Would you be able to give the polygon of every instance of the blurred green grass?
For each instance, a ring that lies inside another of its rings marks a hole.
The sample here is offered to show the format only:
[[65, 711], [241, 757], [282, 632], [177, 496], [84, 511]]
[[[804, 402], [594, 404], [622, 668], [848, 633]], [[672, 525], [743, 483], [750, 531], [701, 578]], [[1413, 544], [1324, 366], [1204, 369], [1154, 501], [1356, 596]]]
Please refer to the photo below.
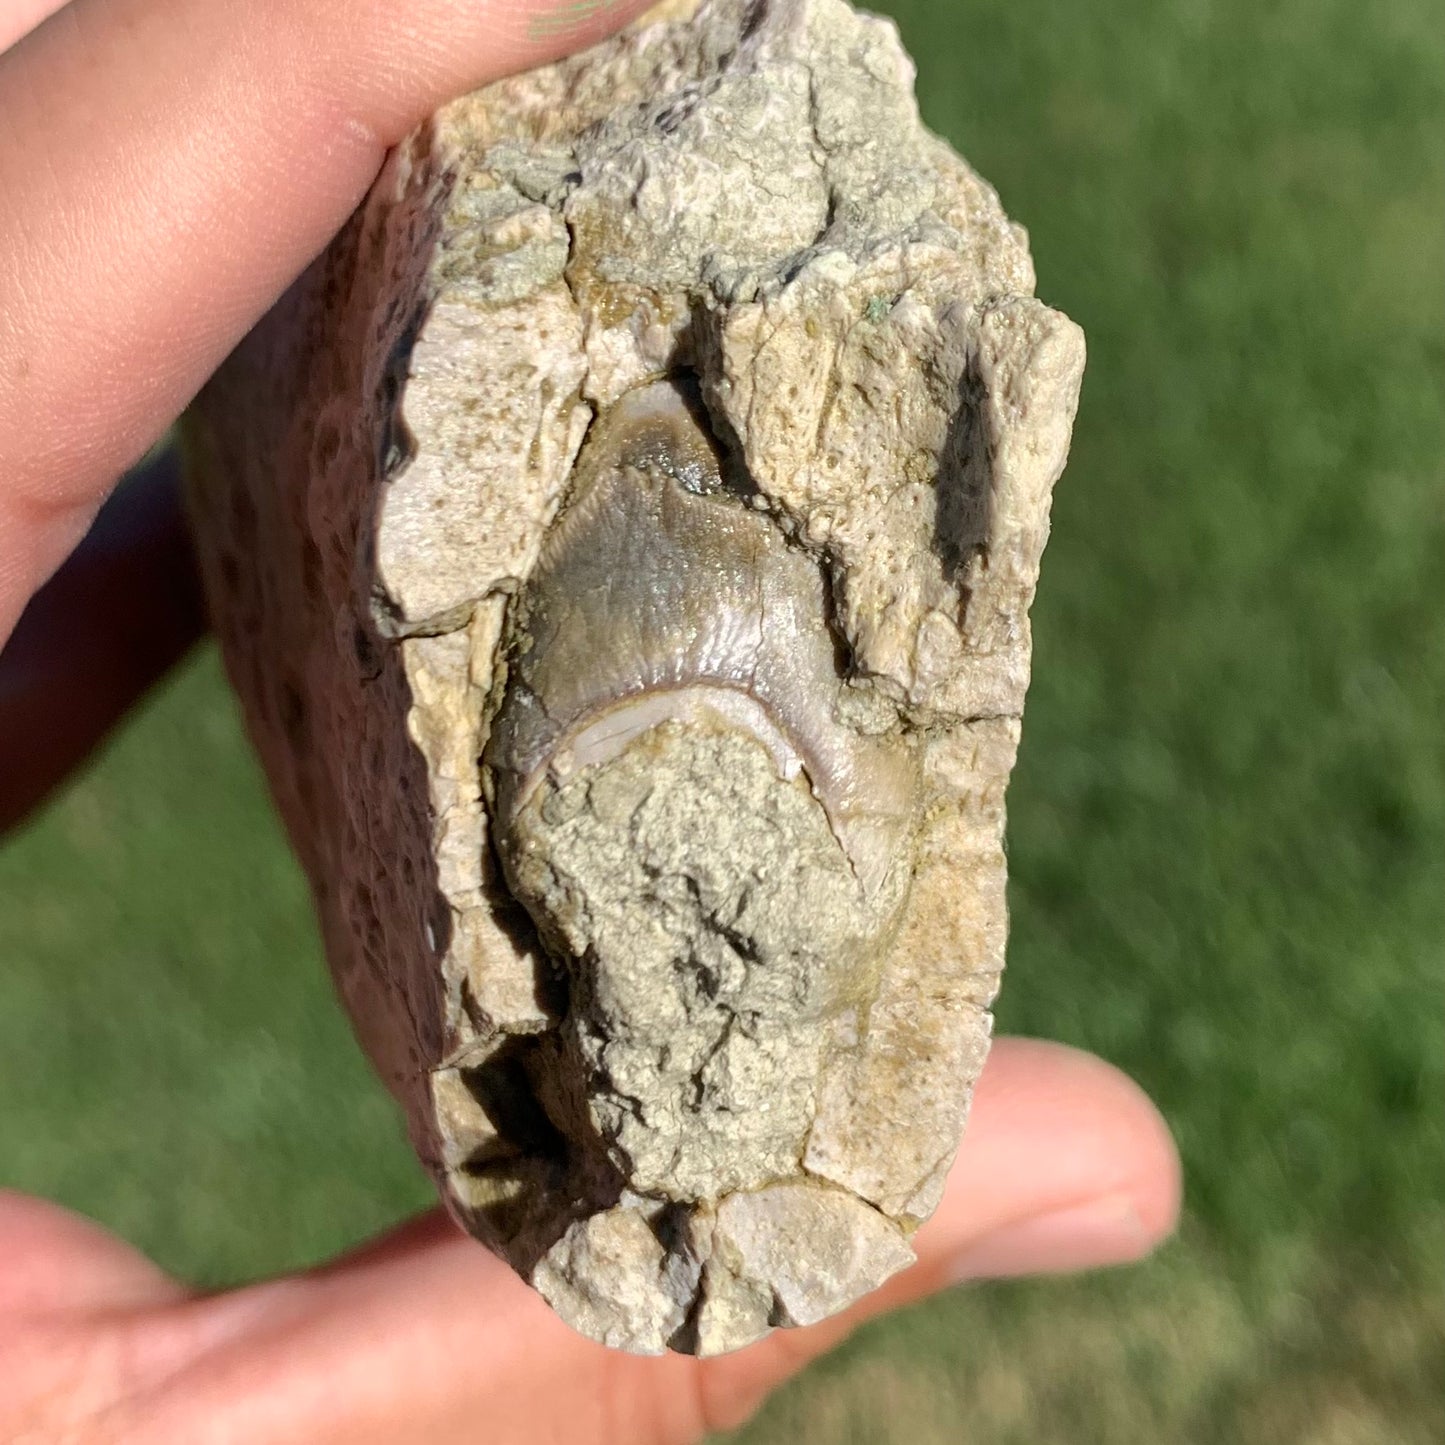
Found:
[[[1435, 1442], [1445, 1438], [1445, 997], [1445, 31], [1436, 0], [1121, 0], [1108, 7], [900, 0], [892, 8], [919, 63], [924, 114], [991, 179], [1032, 235], [1042, 294], [1085, 326], [1091, 357], [1072, 460], [1060, 489], [1036, 616], [1036, 676], [1011, 803], [1013, 941], [999, 1024], [1092, 1047], [1134, 1073], [1163, 1105], [1185, 1152], [1189, 1211], [1180, 1239], [1149, 1265], [1110, 1277], [980, 1287], [873, 1326], [771, 1404], [738, 1439], [747, 1445], [1079, 1441]], [[106, 1221], [186, 1275], [216, 1284], [313, 1260], [427, 1201], [390, 1106], [368, 1074], [329, 996], [303, 886], [276, 829], [210, 652], [167, 686], [83, 778], [0, 855], [0, 1183], [47, 1192]]]

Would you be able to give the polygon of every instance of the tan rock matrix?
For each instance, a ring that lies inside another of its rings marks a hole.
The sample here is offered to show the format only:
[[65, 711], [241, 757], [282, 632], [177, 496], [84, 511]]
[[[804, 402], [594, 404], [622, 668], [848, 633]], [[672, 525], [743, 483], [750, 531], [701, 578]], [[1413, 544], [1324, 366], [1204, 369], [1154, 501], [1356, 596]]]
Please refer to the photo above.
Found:
[[910, 1261], [909, 1236], [936, 1206], [986, 1051], [1006, 932], [1003, 806], [1030, 666], [1028, 618], [1054, 483], [1064, 463], [1084, 355], [1079, 329], [1035, 299], [1026, 241], [986, 184], [918, 121], [910, 66], [892, 25], [834, 0], [710, 0], [693, 13], [674, 4], [584, 54], [450, 104], [391, 156], [365, 205], [207, 386], [187, 424], [196, 530], [225, 657], [315, 898], [337, 986], [372, 1059], [406, 1110], [416, 1147], [459, 1222], [509, 1260], [580, 1331], [627, 1351], [717, 1353], [836, 1312]]

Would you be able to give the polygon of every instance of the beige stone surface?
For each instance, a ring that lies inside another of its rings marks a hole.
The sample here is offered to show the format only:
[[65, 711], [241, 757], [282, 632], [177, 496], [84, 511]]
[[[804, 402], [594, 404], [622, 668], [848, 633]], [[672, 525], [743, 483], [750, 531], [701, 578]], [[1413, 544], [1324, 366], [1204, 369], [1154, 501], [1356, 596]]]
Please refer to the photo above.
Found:
[[709, 0], [668, 6], [592, 51], [455, 101], [394, 152], [362, 209], [207, 386], [186, 423], [197, 538], [227, 663], [314, 896], [338, 990], [372, 1059], [406, 1111], [416, 1148], [458, 1220], [513, 1263], [573, 1326], [619, 1349], [716, 1353], [837, 1311], [910, 1261], [909, 1235], [936, 1205], [986, 1051], [1006, 935], [1004, 803], [1029, 673], [1029, 610], [1084, 363], [1079, 329], [1035, 299], [1026, 241], [989, 187], [918, 121], [910, 65], [890, 24], [834, 0]]

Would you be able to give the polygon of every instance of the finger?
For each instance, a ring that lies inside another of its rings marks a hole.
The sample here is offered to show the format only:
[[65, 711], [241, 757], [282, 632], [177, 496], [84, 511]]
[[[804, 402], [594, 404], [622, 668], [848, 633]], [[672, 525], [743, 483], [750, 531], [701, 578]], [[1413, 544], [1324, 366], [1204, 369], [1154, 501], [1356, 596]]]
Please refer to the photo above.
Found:
[[388, 147], [451, 95], [594, 40], [643, 6], [640, 0], [262, 0], [238, 6], [207, 0], [75, 0], [0, 58], [0, 113], [6, 117], [0, 154], [0, 638], [10, 630], [24, 600], [78, 540], [109, 484], [145, 451], [244, 332], [336, 231], [364, 194]]
[[[1003, 1039], [993, 1052], [1000, 1061], [982, 1075], [959, 1167], [965, 1172], [963, 1188], [950, 1194], [915, 1240], [922, 1260], [949, 1261], [954, 1272], [968, 1278], [1092, 1267], [1139, 1257], [1174, 1230], [1180, 1204], [1182, 1183], [1178, 1155], [1167, 1126], [1148, 1096], [1125, 1074], [1093, 1055], [1045, 1040]], [[1119, 1229], [1107, 1224], [1093, 1237], [1073, 1225], [1057, 1234], [1074, 1240], [1077, 1254], [1017, 1248], [1014, 1241], [1054, 1239], [1042, 1226], [1057, 1219], [1077, 1219], [1082, 1209], [1101, 1220], [1119, 1218]]]
[[[634, 1358], [605, 1349], [573, 1333], [505, 1266], [437, 1216], [426, 1218], [310, 1277], [260, 1286], [217, 1300], [183, 1306], [207, 1338], [226, 1341], [132, 1400], [128, 1422], [153, 1442], [192, 1439], [202, 1420], [224, 1419], [239, 1439], [303, 1438], [316, 1443], [469, 1441], [481, 1427], [497, 1443], [562, 1437], [582, 1445], [675, 1445], [742, 1422], [770, 1390], [873, 1313], [909, 1302], [969, 1272], [1100, 1265], [1139, 1257], [1171, 1230], [1178, 1207], [1178, 1164], [1167, 1131], [1147, 1098], [1121, 1074], [1089, 1056], [1055, 1045], [1004, 1039], [997, 1044], [978, 1089], [972, 1123], [940, 1210], [917, 1238], [919, 1263], [841, 1318], [805, 1330], [779, 1331], [754, 1347], [712, 1360]], [[1090, 1218], [1067, 1254], [1068, 1212], [1107, 1199], [1112, 1228]], [[1018, 1231], [1063, 1218], [1032, 1259]]]
[[1090, 1054], [1047, 1041], [1005, 1038], [995, 1044], [976, 1092], [967, 1133], [939, 1208], [914, 1239], [918, 1262], [844, 1314], [807, 1329], [777, 1332], [750, 1349], [700, 1364], [699, 1398], [710, 1429], [728, 1429], [745, 1422], [777, 1384], [838, 1343], [866, 1319], [917, 1300], [946, 1286], [975, 1278], [1103, 1267], [1139, 1260], [1172, 1233], [1178, 1219], [1182, 1186], [1178, 1154], [1167, 1126], [1148, 1097], [1124, 1074]]
[[91, 1221], [50, 1202], [0, 1188], [0, 1338], [7, 1324], [60, 1315], [87, 1316], [173, 1304], [186, 1292], [142, 1253]]
[[0, 54], [5, 51], [65, 4], [67, 0], [6, 0], [5, 7], [0, 13]]
[[138, 1250], [91, 1222], [55, 1204], [0, 1189], [0, 1440], [17, 1442], [98, 1439], [84, 1424], [125, 1392], [136, 1368], [165, 1368], [165, 1322], [186, 1292]]
[[178, 466], [174, 453], [163, 452], [135, 470], [105, 505], [81, 545], [29, 604], [9, 642], [0, 649], [0, 753], [7, 761], [0, 778], [0, 834], [19, 821], [79, 765], [140, 696], [190, 648], [205, 629], [200, 589], [178, 495]]

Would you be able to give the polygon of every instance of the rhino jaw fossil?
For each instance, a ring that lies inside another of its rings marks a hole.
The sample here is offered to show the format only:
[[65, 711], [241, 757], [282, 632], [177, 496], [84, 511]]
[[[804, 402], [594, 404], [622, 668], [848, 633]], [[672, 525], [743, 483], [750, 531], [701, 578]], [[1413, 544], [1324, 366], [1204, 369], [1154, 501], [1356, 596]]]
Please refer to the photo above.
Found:
[[631, 1351], [716, 1353], [838, 1311], [911, 1260], [910, 1234], [936, 1206], [985, 1054], [1006, 936], [1003, 804], [1028, 678], [1030, 605], [1084, 362], [1078, 328], [1037, 301], [1025, 242], [988, 187], [917, 119], [910, 67], [891, 25], [836, 0], [713, 0], [660, 11], [589, 52], [454, 101], [393, 153], [362, 209], [207, 386], [186, 422], [196, 534], [224, 653], [282, 814], [312, 883], [332, 973], [365, 1048], [406, 1111], [414, 1144], [459, 1222], [507, 1258], [581, 1332]]

